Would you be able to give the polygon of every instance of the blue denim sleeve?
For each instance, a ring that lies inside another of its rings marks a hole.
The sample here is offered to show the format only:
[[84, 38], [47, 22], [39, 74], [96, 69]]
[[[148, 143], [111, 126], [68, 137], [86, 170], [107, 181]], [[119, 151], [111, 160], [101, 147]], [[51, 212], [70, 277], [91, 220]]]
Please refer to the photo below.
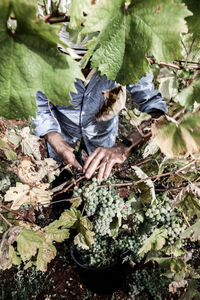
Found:
[[163, 98], [161, 94], [158, 90], [155, 90], [153, 82], [153, 75], [149, 73], [148, 72], [146, 76], [141, 78], [139, 83], [127, 85], [127, 90], [130, 92], [131, 96], [135, 102], [139, 105], [139, 110], [143, 112], [149, 113], [154, 111], [156, 110], [160, 110], [166, 113], [167, 111], [167, 107], [166, 102]]
[[61, 131], [54, 114], [54, 109], [53, 105], [49, 102], [45, 95], [40, 91], [39, 90], [36, 94], [36, 101], [38, 108], [36, 114], [36, 119], [33, 120], [35, 125], [35, 133], [36, 135], [41, 137], [45, 135], [50, 132], [57, 131], [55, 132], [59, 132]]

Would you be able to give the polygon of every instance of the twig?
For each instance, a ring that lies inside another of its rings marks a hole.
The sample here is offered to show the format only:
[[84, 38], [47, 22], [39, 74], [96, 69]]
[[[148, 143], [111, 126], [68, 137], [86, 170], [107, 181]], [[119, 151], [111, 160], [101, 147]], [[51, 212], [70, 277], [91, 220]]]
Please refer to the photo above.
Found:
[[146, 59], [152, 64], [156, 64], [160, 66], [164, 66], [177, 69], [177, 70], [188, 69], [193, 69], [200, 70], [200, 66], [198, 63], [195, 67], [195, 65], [183, 65], [185, 66], [180, 65], [172, 64], [174, 63], [159, 62], [151, 58], [146, 57], [148, 58]]
[[98, 188], [106, 187], [111, 186], [121, 187], [122, 186], [127, 186], [136, 185], [145, 181], [155, 179], [162, 177], [169, 176], [174, 174], [178, 174], [180, 172], [188, 166], [196, 161], [196, 159], [193, 159], [193, 160], [184, 166], [179, 169], [178, 170], [165, 173], [154, 175], [141, 179], [137, 181], [134, 181], [126, 183], [109, 184], [103, 185], [98, 186]]
[[5, 221], [8, 226], [9, 224], [9, 227], [12, 227], [13, 226], [0, 212], [0, 217]]
[[196, 70], [193, 75], [190, 79], [187, 84], [187, 87], [191, 85], [194, 80], [200, 72], [200, 70]]
[[185, 112], [186, 108], [185, 107], [183, 108], [174, 115], [173, 118], [176, 119], [183, 113]]
[[43, 0], [44, 8], [46, 16], [48, 14], [46, 4], [46, 0]]
[[85, 176], [85, 175], [81, 177], [76, 180], [75, 180], [68, 186], [64, 189], [60, 191], [53, 195], [53, 198], [62, 193], [64, 193], [68, 191], [73, 185], [77, 185], [75, 184], [77, 183], [86, 177]]
[[189, 56], [191, 54], [194, 43], [195, 39], [193, 39], [191, 44], [190, 47], [189, 52], [187, 54], [186, 61], [184, 65], [185, 68], [188, 62]]
[[57, 12], [61, 3], [61, 0], [59, 0], [57, 6], [56, 5]]
[[182, 39], [181, 42], [181, 43], [185, 50], [187, 56], [189, 56], [188, 51]]
[[191, 226], [184, 213], [183, 211], [182, 214], [182, 215], [185, 221], [189, 228], [191, 227]]

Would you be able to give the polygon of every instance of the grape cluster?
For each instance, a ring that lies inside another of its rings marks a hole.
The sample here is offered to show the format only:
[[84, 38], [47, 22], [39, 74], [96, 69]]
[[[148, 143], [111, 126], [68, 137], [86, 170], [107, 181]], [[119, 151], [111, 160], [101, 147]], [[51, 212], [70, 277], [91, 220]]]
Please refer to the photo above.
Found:
[[85, 212], [88, 217], [94, 216], [93, 222], [94, 224], [94, 228], [95, 232], [103, 236], [107, 234], [110, 235], [111, 233], [110, 229], [110, 225], [113, 221], [114, 217], [116, 217], [118, 213], [122, 210], [124, 206], [124, 202], [122, 198], [118, 194], [115, 188], [108, 184], [114, 183], [113, 177], [108, 177], [110, 178], [102, 182], [102, 185], [108, 185], [107, 187], [100, 187], [99, 189], [96, 178], [92, 178], [92, 181], [87, 181], [85, 185], [81, 188], [75, 187], [74, 190], [73, 197], [82, 197], [85, 204]]
[[80, 247], [76, 246], [76, 250], [77, 250], [79, 258], [84, 265], [88, 266], [99, 267], [109, 265], [114, 262], [121, 258], [124, 260], [129, 260], [129, 258], [133, 259], [135, 263], [136, 262], [140, 262], [141, 258], [138, 254], [139, 249], [141, 245], [130, 235], [125, 234], [125, 232], [121, 233], [114, 239], [108, 236], [101, 236], [100, 234], [96, 234], [94, 238], [94, 242], [90, 249], [86, 251]]
[[110, 225], [112, 222], [114, 217], [123, 209], [124, 203], [123, 199], [118, 195], [116, 191], [113, 187], [108, 187], [110, 188], [104, 188], [100, 189], [98, 194], [100, 199], [100, 204], [97, 213], [95, 217], [94, 227], [95, 231], [101, 235], [111, 234], [110, 229]]
[[74, 189], [73, 197], [82, 197], [85, 204], [85, 211], [88, 217], [91, 216], [93, 216], [95, 213], [100, 200], [98, 196], [97, 189], [97, 180], [95, 177], [91, 179], [93, 180], [88, 182], [81, 188], [77, 188], [79, 187], [75, 186]]
[[171, 210], [172, 201], [168, 198], [164, 199], [165, 200], [157, 198], [157, 203], [156, 203], [151, 206], [144, 208], [145, 214], [146, 219], [151, 223], [152, 227], [152, 231], [157, 227], [164, 225], [167, 230], [168, 235], [168, 239], [172, 245], [178, 238], [179, 238], [181, 233], [185, 230], [186, 226], [180, 213], [176, 208], [172, 211]]
[[149, 273], [147, 270], [143, 269], [144, 270], [137, 271], [133, 273], [132, 280], [132, 284], [130, 284], [130, 292], [129, 294], [131, 297], [140, 296], [140, 299], [147, 299], [151, 298], [156, 300], [160, 300], [164, 299], [169, 296], [168, 293], [168, 286], [171, 280], [163, 276], [160, 276], [160, 274], [159, 270], [151, 270]]

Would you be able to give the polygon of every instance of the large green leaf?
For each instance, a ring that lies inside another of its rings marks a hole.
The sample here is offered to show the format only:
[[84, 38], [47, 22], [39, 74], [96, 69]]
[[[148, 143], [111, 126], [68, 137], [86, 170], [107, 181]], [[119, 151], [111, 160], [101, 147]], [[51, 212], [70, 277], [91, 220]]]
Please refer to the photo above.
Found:
[[146, 57], [147, 53], [154, 55], [157, 60], [169, 61], [181, 57], [180, 33], [188, 31], [184, 19], [191, 14], [183, 4], [178, 4], [171, 0], [154, 0], [144, 1], [146, 0], [135, 1], [129, 5], [123, 0], [104, 0], [96, 2], [98, 3], [92, 6], [87, 17], [83, 31], [84, 34], [95, 32], [99, 32], [98, 36], [93, 38], [87, 45], [89, 50], [84, 59], [82, 64], [86, 64], [91, 55], [92, 67], [97, 67], [102, 75], [106, 75], [110, 79], [115, 79], [120, 83], [125, 84], [137, 81], [150, 69]]
[[183, 2], [186, 4], [189, 9], [193, 14], [193, 16], [191, 16], [186, 19], [188, 24], [189, 32], [192, 33], [193, 33], [193, 37], [199, 41], [200, 41], [200, 8], [200, 4], [199, 0], [184, 0]]
[[[0, 70], [0, 83], [1, 87], [0, 94], [0, 107], [1, 115], [7, 118], [27, 118], [31, 115], [35, 115], [36, 108], [35, 97], [36, 90], [42, 90], [53, 104], [69, 104], [70, 95], [70, 91], [76, 91], [74, 85], [75, 77], [83, 78], [78, 63], [74, 61], [68, 56], [61, 54], [57, 49], [57, 44], [59, 40], [57, 33], [57, 29], [45, 23], [41, 20], [36, 19], [36, 7], [31, 1], [23, 0], [4, 0], [0, 2], [0, 55], [1, 59]], [[9, 30], [7, 26], [7, 21], [12, 9], [17, 21], [17, 27], [14, 33]]]

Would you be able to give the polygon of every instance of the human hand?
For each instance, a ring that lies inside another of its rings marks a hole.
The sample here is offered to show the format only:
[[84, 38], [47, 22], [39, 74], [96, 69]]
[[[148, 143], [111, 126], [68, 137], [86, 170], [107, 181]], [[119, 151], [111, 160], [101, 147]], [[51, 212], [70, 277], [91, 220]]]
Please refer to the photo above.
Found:
[[56, 132], [51, 132], [47, 134], [46, 133], [45, 138], [54, 149], [57, 153], [59, 155], [62, 157], [64, 163], [70, 165], [79, 171], [82, 171], [82, 167], [78, 162], [76, 159], [74, 152], [74, 148], [73, 148], [68, 144], [66, 143], [60, 133]]
[[129, 148], [128, 148], [123, 145], [119, 145], [121, 146], [115, 146], [111, 148], [107, 148], [101, 147], [97, 148], [94, 152], [90, 154], [85, 163], [83, 170], [87, 179], [91, 178], [91, 177], [97, 169], [99, 169], [98, 174], [97, 180], [100, 182], [103, 179], [107, 179], [114, 165], [117, 163], [121, 164], [122, 163], [128, 158], [129, 154]]

